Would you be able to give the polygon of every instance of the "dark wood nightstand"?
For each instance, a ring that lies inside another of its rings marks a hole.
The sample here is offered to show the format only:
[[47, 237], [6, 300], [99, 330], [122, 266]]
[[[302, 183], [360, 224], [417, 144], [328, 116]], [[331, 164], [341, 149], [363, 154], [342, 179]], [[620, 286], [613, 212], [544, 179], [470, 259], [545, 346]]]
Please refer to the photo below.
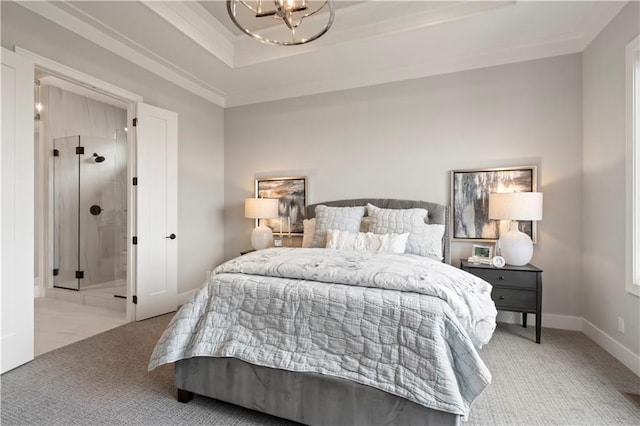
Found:
[[485, 280], [493, 286], [492, 298], [498, 310], [522, 312], [522, 326], [527, 327], [527, 313], [536, 313], [536, 343], [540, 343], [542, 316], [541, 306], [542, 298], [542, 270], [530, 264], [523, 266], [516, 266], [506, 265], [502, 268], [498, 268], [488, 265], [471, 263], [465, 260], [461, 260], [460, 268]]

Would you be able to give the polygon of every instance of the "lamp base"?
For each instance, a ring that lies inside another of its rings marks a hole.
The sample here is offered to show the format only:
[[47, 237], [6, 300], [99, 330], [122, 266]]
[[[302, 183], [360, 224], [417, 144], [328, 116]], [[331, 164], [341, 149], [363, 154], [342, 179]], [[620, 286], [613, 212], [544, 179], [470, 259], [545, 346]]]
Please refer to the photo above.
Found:
[[259, 250], [268, 248], [273, 246], [273, 235], [272, 231], [268, 226], [261, 225], [255, 228], [254, 228], [251, 234], [251, 242], [252, 246], [255, 250]]
[[500, 236], [499, 241], [502, 256], [505, 260], [506, 264], [516, 266], [522, 266], [528, 264], [532, 258], [533, 252], [533, 244], [531, 238], [526, 234], [519, 230], [517, 221], [512, 221], [508, 232]]

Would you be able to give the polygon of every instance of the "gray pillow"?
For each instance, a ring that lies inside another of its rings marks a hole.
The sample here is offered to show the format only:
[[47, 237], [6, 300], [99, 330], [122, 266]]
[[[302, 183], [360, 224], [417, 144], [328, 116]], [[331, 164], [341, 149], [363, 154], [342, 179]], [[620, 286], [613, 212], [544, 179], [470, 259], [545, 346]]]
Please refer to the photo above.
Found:
[[370, 220], [369, 231], [374, 233], [383, 234], [391, 233], [400, 234], [407, 232], [410, 233], [407, 243], [405, 252], [435, 258], [442, 261], [442, 237], [444, 233], [444, 225], [429, 225], [425, 223], [428, 212], [426, 209], [419, 208], [405, 209], [382, 209], [368, 203], [367, 209]]
[[361, 222], [365, 212], [365, 206], [353, 207], [328, 207], [324, 205], [319, 205], [315, 207], [316, 221], [313, 241], [311, 247], [326, 247], [326, 237], [328, 229], [355, 233], [359, 232]]

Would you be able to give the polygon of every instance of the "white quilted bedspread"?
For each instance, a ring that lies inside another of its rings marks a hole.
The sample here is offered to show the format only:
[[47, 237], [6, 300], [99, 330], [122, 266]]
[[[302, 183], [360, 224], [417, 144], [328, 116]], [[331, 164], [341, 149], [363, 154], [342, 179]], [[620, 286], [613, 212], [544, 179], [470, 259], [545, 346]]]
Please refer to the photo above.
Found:
[[220, 265], [198, 293], [178, 311], [154, 349], [149, 365], [150, 370], [160, 365], [195, 356], [234, 357], [253, 364], [293, 371], [319, 373], [347, 379], [391, 393], [430, 408], [467, 416], [473, 401], [490, 383], [492, 377], [475, 349], [488, 342], [495, 328], [496, 308], [490, 297], [491, 286], [479, 278], [446, 264], [415, 255], [343, 251], [322, 249], [278, 249], [259, 250]]

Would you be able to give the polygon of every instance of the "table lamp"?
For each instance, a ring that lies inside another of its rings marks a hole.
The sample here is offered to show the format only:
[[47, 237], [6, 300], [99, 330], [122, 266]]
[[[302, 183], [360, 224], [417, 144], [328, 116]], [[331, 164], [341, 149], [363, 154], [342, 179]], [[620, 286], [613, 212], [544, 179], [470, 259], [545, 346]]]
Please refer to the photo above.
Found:
[[489, 199], [489, 219], [502, 220], [511, 220], [509, 231], [499, 236], [499, 245], [501, 249], [501, 255], [507, 264], [517, 266], [522, 266], [528, 264], [532, 257], [533, 253], [533, 243], [530, 237], [519, 230], [517, 221], [538, 221], [543, 219], [543, 194], [539, 192], [515, 192], [511, 193], [491, 193]]
[[245, 218], [258, 219], [259, 226], [254, 228], [251, 235], [251, 242], [253, 249], [258, 250], [267, 248], [273, 246], [273, 234], [271, 229], [265, 225], [262, 224], [261, 219], [276, 218], [278, 217], [278, 208], [279, 200], [277, 199], [263, 198], [250, 198], [245, 200]]

